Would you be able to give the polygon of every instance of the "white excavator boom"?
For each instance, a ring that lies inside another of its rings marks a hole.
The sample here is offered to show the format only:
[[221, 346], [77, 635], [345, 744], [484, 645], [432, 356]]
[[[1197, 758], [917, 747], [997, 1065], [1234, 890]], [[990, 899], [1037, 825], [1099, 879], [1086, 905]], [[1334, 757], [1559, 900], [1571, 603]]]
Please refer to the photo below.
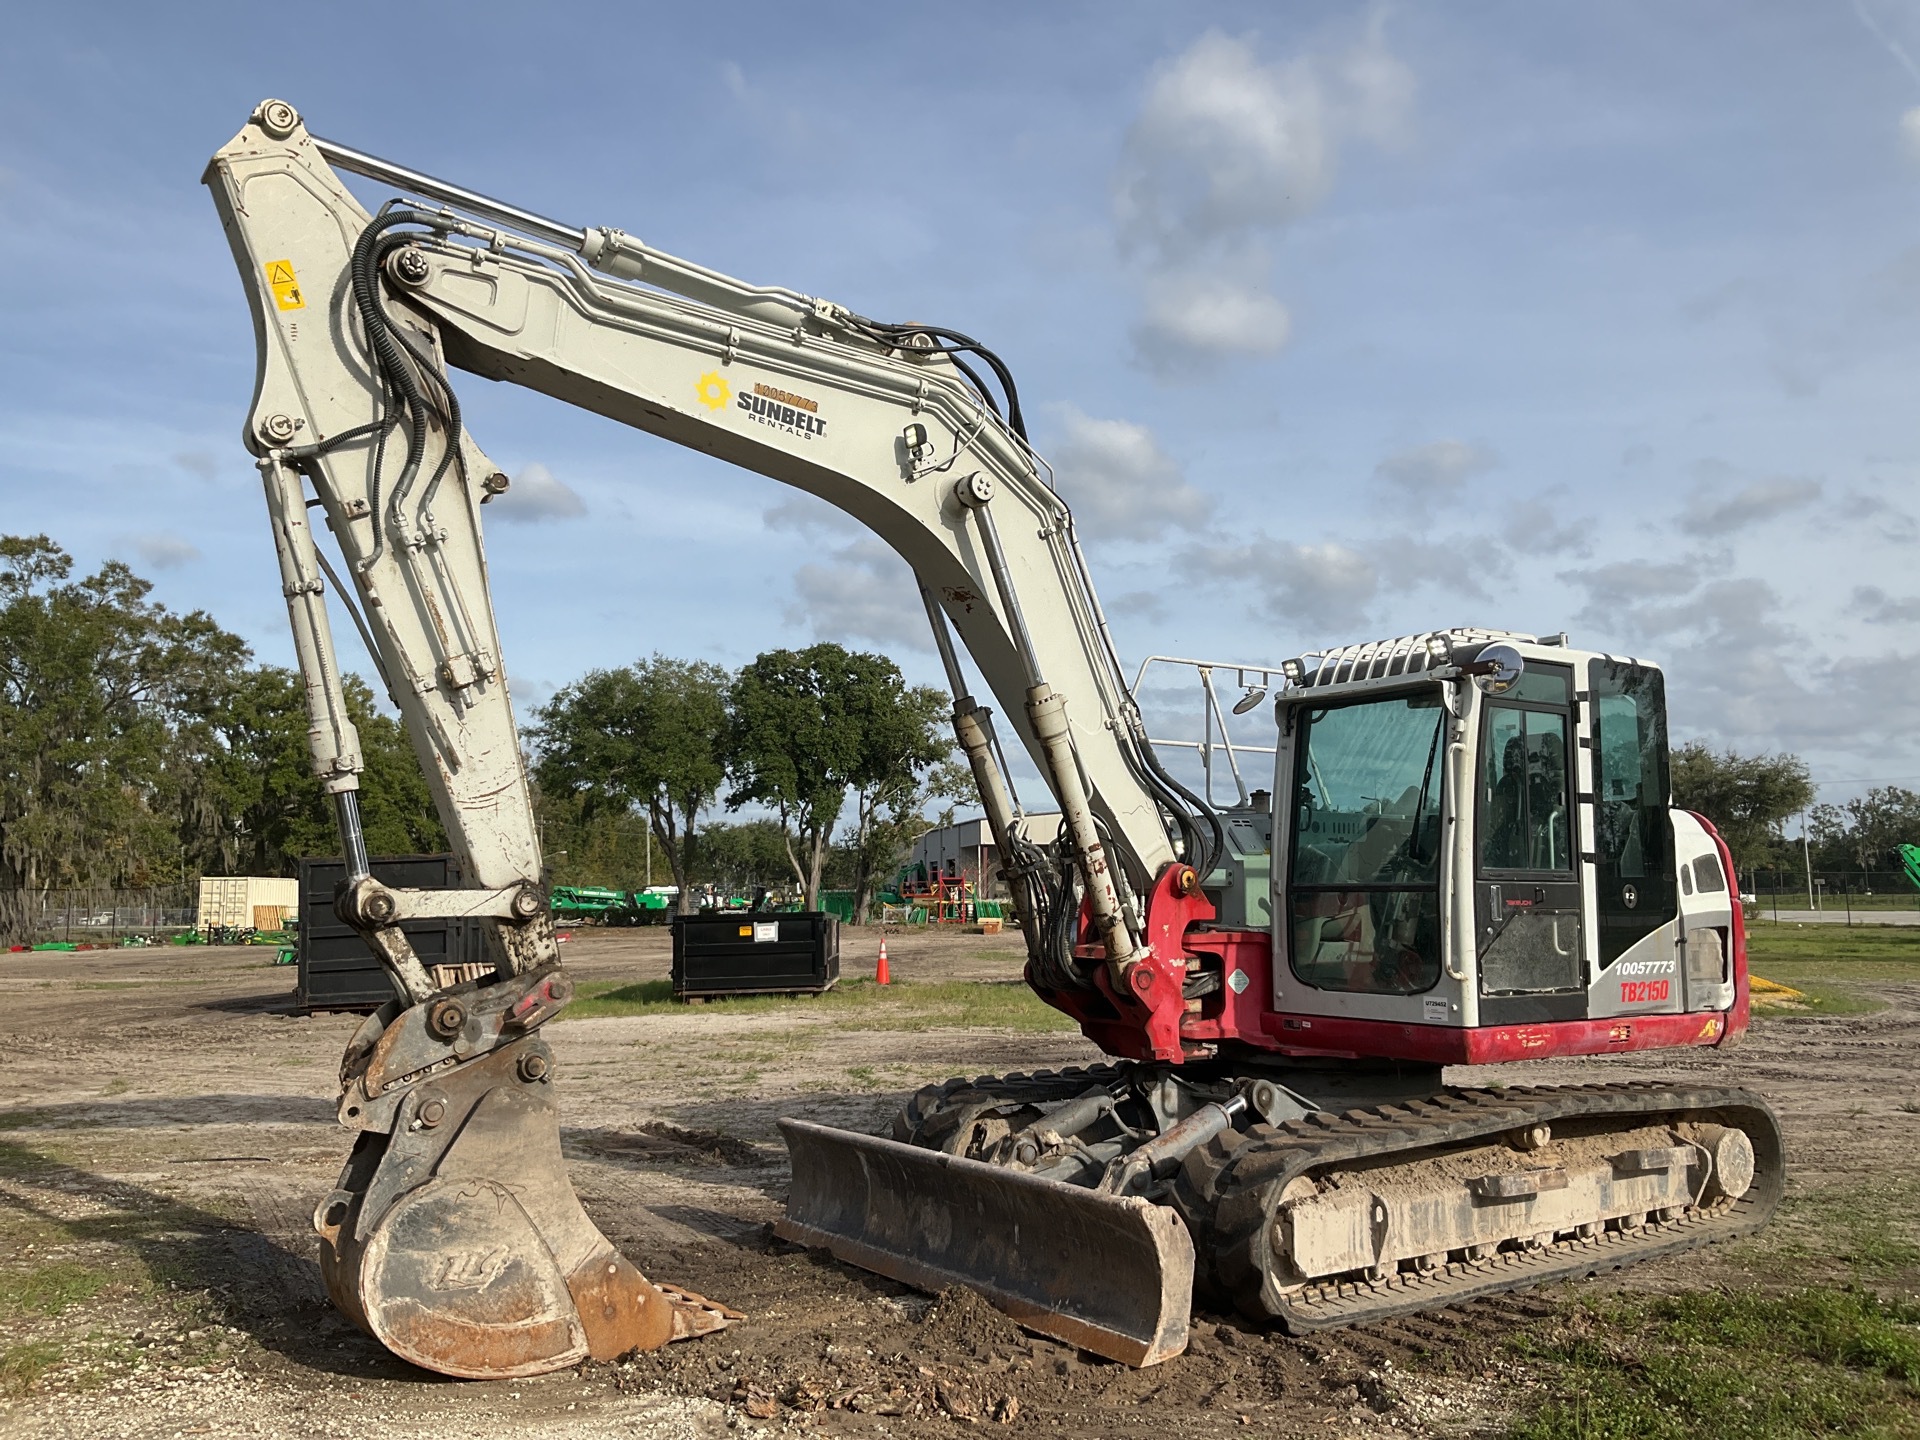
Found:
[[[357, 1035], [343, 1067], [342, 1121], [362, 1136], [339, 1187], [317, 1212], [334, 1299], [401, 1355], [451, 1374], [516, 1375], [714, 1328], [725, 1309], [649, 1283], [597, 1233], [567, 1187], [552, 1110], [551, 1059], [536, 1029], [567, 1000], [488, 584], [480, 508], [511, 483], [466, 433], [447, 367], [524, 385], [801, 488], [855, 515], [913, 567], [954, 690], [956, 735], [973, 766], [1023, 913], [1064, 923], [1026, 926], [1037, 966], [1068, 963], [1083, 894], [1117, 988], [1145, 958], [1145, 895], [1186, 857], [1205, 865], [1207, 810], [1160, 770], [1128, 693], [1064, 506], [1022, 435], [1010, 380], [1005, 419], [960, 362], [953, 332], [878, 325], [824, 300], [745, 284], [655, 251], [617, 230], [568, 227], [315, 138], [285, 102], [265, 101], [206, 171], [251, 303], [261, 366], [243, 437], [261, 469], [308, 706], [313, 770], [335, 799], [349, 873], [336, 907], [388, 967], [400, 996]], [[441, 892], [389, 888], [371, 876], [356, 801], [361, 759], [344, 698], [325, 597], [330, 577], [407, 725], [470, 889]], [[956, 638], [1006, 712], [1065, 815], [1056, 857], [1022, 840], [990, 711], [967, 694]], [[497, 978], [439, 993], [400, 928], [404, 920], [449, 914], [490, 919]], [[370, 216], [336, 176], [335, 165], [399, 187], [405, 196]], [[343, 567], [333, 571], [309, 521], [319, 511]]]

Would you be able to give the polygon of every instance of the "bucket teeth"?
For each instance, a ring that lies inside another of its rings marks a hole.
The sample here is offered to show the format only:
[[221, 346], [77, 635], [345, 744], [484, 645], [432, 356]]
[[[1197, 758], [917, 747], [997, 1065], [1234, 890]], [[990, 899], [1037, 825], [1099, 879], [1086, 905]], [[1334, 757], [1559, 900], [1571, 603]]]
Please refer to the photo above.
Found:
[[339, 1308], [396, 1354], [426, 1369], [463, 1378], [519, 1378], [714, 1332], [742, 1316], [701, 1296], [651, 1282], [593, 1225], [572, 1189], [561, 1152], [548, 1063], [544, 1044], [529, 1034], [417, 1080], [391, 1112], [391, 1131], [364, 1130], [337, 1189], [316, 1212], [327, 1289]]
[[656, 1282], [657, 1288], [667, 1297], [673, 1308], [674, 1329], [671, 1339], [676, 1341], [693, 1338], [723, 1329], [733, 1322], [746, 1319], [744, 1313], [685, 1288], [662, 1282]]

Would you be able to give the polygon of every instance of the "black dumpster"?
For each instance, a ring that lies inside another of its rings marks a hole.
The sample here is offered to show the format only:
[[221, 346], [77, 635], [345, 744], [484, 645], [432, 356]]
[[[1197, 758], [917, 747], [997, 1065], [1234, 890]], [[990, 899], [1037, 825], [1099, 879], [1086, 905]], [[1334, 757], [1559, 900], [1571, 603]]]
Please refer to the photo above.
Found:
[[[342, 858], [304, 858], [299, 863], [299, 926], [296, 945], [298, 972], [296, 999], [302, 1013], [374, 1010], [396, 995], [386, 972], [356, 932], [339, 920], [333, 909], [336, 886], [345, 878], [345, 864]], [[402, 929], [419, 958], [442, 986], [491, 974], [479, 920], [445, 918], [403, 922]], [[369, 869], [382, 884], [399, 888], [435, 889], [459, 887], [461, 874], [451, 854], [373, 857]]]
[[672, 986], [675, 997], [683, 1000], [755, 994], [792, 994], [823, 993], [839, 979], [839, 918], [820, 912], [772, 913], [734, 912], [720, 914], [676, 916], [672, 921]]

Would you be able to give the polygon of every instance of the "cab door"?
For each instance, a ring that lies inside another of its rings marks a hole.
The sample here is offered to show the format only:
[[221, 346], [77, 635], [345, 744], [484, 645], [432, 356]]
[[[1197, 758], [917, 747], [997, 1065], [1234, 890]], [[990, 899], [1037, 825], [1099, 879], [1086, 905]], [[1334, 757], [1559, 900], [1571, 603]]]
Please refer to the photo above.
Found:
[[1657, 667], [1599, 656], [1589, 663], [1589, 680], [1594, 719], [1595, 895], [1599, 969], [1594, 978], [1589, 1012], [1595, 1017], [1679, 1011], [1685, 1002], [1679, 971], [1680, 935], [1663, 676]]
[[1476, 810], [1477, 862], [1475, 905], [1480, 1023], [1490, 1025], [1585, 1019], [1588, 1010], [1574, 780], [1573, 675], [1569, 666], [1530, 662], [1511, 691], [1482, 699]]

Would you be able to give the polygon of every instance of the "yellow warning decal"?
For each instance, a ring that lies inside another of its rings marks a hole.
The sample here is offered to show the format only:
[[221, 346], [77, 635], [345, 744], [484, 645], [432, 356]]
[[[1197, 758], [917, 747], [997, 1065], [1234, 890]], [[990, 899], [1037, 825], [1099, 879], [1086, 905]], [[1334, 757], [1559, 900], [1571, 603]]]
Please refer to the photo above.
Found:
[[265, 269], [267, 281], [276, 301], [277, 306], [281, 311], [297, 310], [305, 307], [305, 301], [291, 261], [282, 259], [266, 263]]

